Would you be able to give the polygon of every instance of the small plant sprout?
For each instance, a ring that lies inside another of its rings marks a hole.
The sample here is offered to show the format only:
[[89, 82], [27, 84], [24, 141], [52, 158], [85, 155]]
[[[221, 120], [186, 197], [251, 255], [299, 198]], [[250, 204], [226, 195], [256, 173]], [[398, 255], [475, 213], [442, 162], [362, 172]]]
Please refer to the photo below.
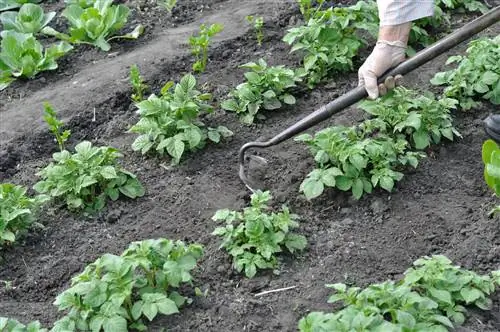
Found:
[[169, 13], [171, 13], [173, 9], [177, 4], [177, 0], [159, 0], [158, 4], [163, 8]]
[[44, 115], [43, 120], [47, 123], [52, 134], [54, 135], [59, 147], [61, 153], [65, 148], [64, 144], [68, 139], [71, 133], [70, 129], [62, 131], [62, 127], [64, 123], [57, 118], [56, 112], [52, 106], [48, 103], [44, 103]]
[[257, 42], [260, 47], [261, 47], [264, 36], [263, 31], [263, 27], [264, 21], [263, 17], [257, 17], [250, 15], [245, 17], [248, 23], [253, 24], [253, 26], [255, 30]]
[[191, 53], [195, 56], [196, 60], [192, 67], [193, 71], [200, 73], [205, 71], [208, 60], [208, 48], [212, 37], [221, 32], [224, 28], [222, 24], [215, 23], [209, 27], [205, 24], [200, 25], [200, 32], [198, 36], [192, 35], [189, 39], [189, 43], [191, 47]]
[[130, 73], [130, 82], [133, 88], [133, 94], [131, 95], [131, 99], [136, 103], [140, 102], [144, 100], [144, 93], [148, 90], [148, 86], [144, 81], [140, 74], [138, 67], [135, 64], [131, 66]]

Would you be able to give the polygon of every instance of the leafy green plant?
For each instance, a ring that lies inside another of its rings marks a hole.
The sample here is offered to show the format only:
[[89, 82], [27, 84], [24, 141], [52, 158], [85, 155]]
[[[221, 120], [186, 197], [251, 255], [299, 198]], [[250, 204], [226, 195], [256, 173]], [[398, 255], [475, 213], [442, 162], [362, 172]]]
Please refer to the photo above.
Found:
[[32, 78], [37, 74], [43, 71], [54, 70], [58, 68], [57, 60], [71, 50], [72, 46], [65, 42], [61, 42], [44, 49], [41, 43], [38, 42], [32, 34], [25, 34], [12, 31], [2, 31], [0, 35], [2, 38], [0, 46], [0, 90], [5, 88], [17, 78], [21, 77]]
[[282, 107], [282, 103], [292, 105], [296, 102], [295, 97], [289, 93], [291, 88], [296, 87], [298, 82], [301, 82], [301, 77], [305, 75], [302, 70], [295, 71], [282, 65], [278, 66], [268, 66], [265, 60], [261, 58], [257, 63], [252, 62], [242, 65], [239, 67], [251, 70], [244, 74], [246, 81], [238, 86], [229, 94], [230, 98], [222, 102], [221, 106], [223, 109], [237, 113], [243, 123], [248, 124], [253, 123], [256, 116], [263, 118], [262, 114], [257, 114], [261, 108], [268, 110], [275, 110]]
[[206, 23], [200, 26], [199, 36], [192, 35], [189, 39], [189, 44], [191, 48], [191, 52], [194, 57], [195, 55], [195, 62], [192, 67], [193, 71], [200, 73], [205, 71], [208, 60], [208, 48], [212, 37], [221, 32], [224, 28], [222, 24], [215, 23], [207, 27]]
[[0, 185], [0, 247], [14, 243], [16, 239], [28, 231], [35, 221], [35, 215], [41, 204], [45, 201], [45, 197], [39, 196], [32, 198], [26, 195], [26, 188], [12, 184], [4, 183]]
[[264, 20], [262, 16], [258, 17], [252, 16], [254, 15], [245, 16], [248, 23], [253, 25], [255, 32], [258, 45], [261, 46], [264, 37], [263, 28]]
[[39, 321], [30, 322], [28, 325], [23, 324], [18, 321], [14, 319], [4, 317], [0, 317], [0, 331], [7, 332], [48, 332], [48, 330], [42, 327]]
[[44, 103], [44, 115], [43, 120], [48, 124], [50, 132], [54, 135], [58, 144], [61, 153], [65, 148], [64, 144], [69, 138], [71, 134], [71, 130], [65, 130], [63, 131], [61, 127], [65, 124], [57, 118], [56, 112], [52, 106], [48, 103]]
[[357, 287], [349, 287], [340, 283], [326, 286], [334, 289], [335, 293], [329, 298], [328, 303], [343, 302], [343, 308], [334, 313], [312, 312], [300, 320], [298, 329], [302, 332], [349, 331], [380, 331], [389, 332], [412, 331], [422, 331], [445, 332], [464, 323], [466, 311], [464, 305], [473, 305], [486, 310], [489, 298], [498, 283], [499, 270], [483, 277], [471, 271], [452, 265], [450, 260], [440, 254], [430, 257], [424, 257], [414, 262], [414, 266], [406, 271], [403, 279], [397, 282], [393, 281], [388, 281], [378, 284], [373, 284], [364, 289]]
[[492, 305], [491, 299], [489, 297], [495, 290], [495, 279], [490, 275], [485, 275], [481, 276], [472, 271], [463, 269], [459, 266], [454, 266], [448, 258], [440, 255], [430, 257], [426, 256], [415, 261], [412, 268], [408, 269], [405, 273], [404, 284], [417, 290], [421, 294], [437, 303], [439, 310], [449, 318], [454, 323], [461, 326], [465, 320], [466, 309], [464, 305], [477, 307], [484, 310], [490, 310]]
[[23, 4], [30, 3], [39, 3], [43, 0], [0, 0], [0, 12], [7, 10], [10, 10], [20, 8]]
[[166, 10], [167, 10], [167, 12], [171, 13], [173, 9], [177, 4], [177, 0], [159, 0], [158, 4]]
[[308, 134], [297, 136], [295, 140], [305, 142], [310, 148], [318, 167], [308, 174], [300, 186], [300, 191], [304, 193], [307, 199], [312, 199], [321, 195], [326, 187], [333, 187], [343, 191], [351, 191], [355, 199], [360, 199], [364, 193], [371, 193], [374, 187], [380, 187], [387, 191], [391, 192], [395, 184], [403, 178], [403, 174], [398, 170], [407, 165], [417, 167], [419, 159], [423, 158], [423, 155], [409, 150], [409, 144], [404, 137], [393, 138], [380, 131], [383, 125], [365, 129], [361, 128], [338, 126], [325, 129], [318, 132], [314, 137]]
[[43, 10], [38, 4], [26, 3], [20, 8], [18, 12], [10, 11], [4, 12], [0, 14], [0, 21], [2, 24], [4, 30], [13, 30], [22, 33], [37, 33], [51, 21], [55, 17], [56, 13], [54, 12], [49, 12], [45, 14]]
[[88, 212], [94, 212], [102, 209], [106, 204], [108, 198], [114, 201], [118, 199], [121, 194], [133, 199], [144, 195], [145, 191], [136, 176], [117, 165], [117, 159], [122, 157], [118, 150], [111, 147], [94, 147], [89, 141], [84, 141], [76, 145], [74, 154], [66, 150], [52, 154], [54, 161], [37, 174], [43, 179], [34, 185], [34, 189], [41, 194], [46, 194], [57, 199], [62, 199], [70, 210], [84, 210]]
[[387, 131], [391, 133], [401, 133], [405, 135], [413, 147], [419, 150], [425, 149], [432, 144], [439, 144], [444, 137], [451, 141], [456, 137], [461, 137], [460, 133], [453, 127], [451, 113], [452, 109], [455, 109], [458, 101], [451, 98], [441, 98], [437, 100], [435, 96], [429, 92], [420, 92], [402, 87], [398, 87], [390, 91], [385, 97], [374, 101], [370, 100], [365, 100], [358, 104], [359, 108], [385, 122]]
[[204, 252], [202, 246], [197, 244], [186, 245], [181, 241], [174, 241], [166, 239], [157, 239], [133, 242], [121, 256], [106, 254], [87, 266], [83, 272], [72, 279], [71, 287], [58, 295], [54, 303], [61, 310], [70, 311], [67, 315], [55, 323], [52, 332], [67, 331], [98, 331], [111, 332], [133, 330], [145, 331], [145, 320], [152, 321], [158, 314], [169, 315], [177, 313], [182, 306], [191, 300], [179, 293], [179, 288], [184, 285], [192, 285], [191, 271], [197, 266], [197, 262]]
[[140, 74], [138, 67], [135, 64], [131, 66], [130, 73], [130, 82], [133, 88], [133, 93], [131, 97], [133, 101], [137, 103], [143, 101], [144, 99], [144, 94], [149, 88], [147, 84], [146, 85], [144, 81]]
[[[500, 150], [496, 142], [488, 138], [483, 144], [482, 149], [482, 159], [484, 166], [484, 178], [486, 183], [490, 189], [492, 189], [496, 196], [499, 197], [500, 195]], [[500, 205], [490, 211], [490, 216], [500, 212]]]
[[109, 51], [111, 48], [110, 41], [116, 39], [136, 39], [143, 33], [144, 29], [143, 25], [138, 25], [133, 31], [124, 35], [116, 35], [123, 27], [126, 23], [131, 10], [126, 6], [122, 4], [116, 5], [112, 4], [113, 0], [96, 0], [92, 7], [83, 8], [78, 5], [68, 5], [61, 14], [70, 22], [69, 35], [61, 33], [49, 27], [42, 29], [43, 34], [44, 33], [75, 44], [85, 44], [94, 45], [104, 51]]
[[212, 219], [216, 221], [226, 221], [226, 227], [217, 227], [212, 234], [224, 238], [220, 248], [225, 248], [233, 258], [234, 268], [239, 272], [243, 271], [248, 278], [254, 277], [258, 269], [273, 269], [277, 267], [277, 259], [275, 255], [285, 250], [294, 253], [305, 248], [307, 244], [306, 237], [289, 232], [293, 229], [298, 227], [297, 216], [291, 213], [287, 207], [283, 206], [281, 211], [277, 213], [266, 213], [269, 208], [267, 202], [273, 198], [269, 192], [256, 191], [251, 197], [250, 207], [246, 207], [242, 212], [225, 209], [217, 211]]
[[303, 61], [303, 67], [307, 74], [308, 87], [313, 88], [332, 72], [345, 72], [353, 69], [353, 58], [357, 55], [360, 48], [366, 42], [355, 32], [360, 29], [365, 30], [375, 35], [378, 27], [378, 20], [376, 6], [371, 2], [358, 1], [355, 6], [345, 7], [331, 7], [325, 10], [317, 10], [305, 25], [290, 29], [282, 40], [292, 46], [291, 53], [299, 51], [304, 54]]
[[140, 120], [128, 130], [131, 132], [140, 134], [131, 146], [134, 151], [140, 151], [144, 154], [154, 148], [162, 156], [166, 151], [172, 158], [172, 164], [178, 164], [185, 151], [193, 151], [204, 147], [207, 139], [218, 144], [222, 138], [230, 137], [233, 133], [223, 125], [216, 128], [206, 128], [199, 118], [204, 113], [210, 113], [214, 110], [205, 102], [212, 98], [210, 94], [203, 94], [196, 89], [196, 80], [193, 75], [189, 74], [182, 78], [177, 85], [169, 81], [163, 88], [160, 96], [152, 95], [146, 100], [137, 104]]
[[301, 183], [300, 190], [309, 200], [321, 195], [326, 187], [334, 187], [343, 191], [350, 190], [357, 200], [365, 193], [371, 193], [376, 186], [390, 192], [396, 183], [403, 178], [402, 170], [408, 166], [417, 167], [419, 160], [425, 156], [420, 150], [441, 142], [443, 137], [452, 140], [461, 134], [452, 126], [451, 109], [455, 108], [457, 101], [450, 98], [437, 99], [430, 93], [418, 94], [418, 92], [401, 87], [397, 87], [384, 96], [374, 101], [363, 101], [358, 106], [374, 117], [359, 125], [350, 127], [340, 126], [323, 129], [313, 136], [306, 134], [297, 136], [295, 140], [304, 142], [309, 145], [318, 167], [308, 174], [305, 180]]
[[479, 97], [496, 105], [500, 105], [500, 35], [493, 38], [488, 38], [484, 37], [470, 42], [467, 49], [467, 56], [453, 56], [447, 59], [447, 64], [458, 62], [457, 68], [448, 71], [437, 73], [431, 81], [432, 85], [445, 85], [444, 94], [445, 96], [458, 99], [462, 109], [467, 110], [476, 106], [475, 97]]

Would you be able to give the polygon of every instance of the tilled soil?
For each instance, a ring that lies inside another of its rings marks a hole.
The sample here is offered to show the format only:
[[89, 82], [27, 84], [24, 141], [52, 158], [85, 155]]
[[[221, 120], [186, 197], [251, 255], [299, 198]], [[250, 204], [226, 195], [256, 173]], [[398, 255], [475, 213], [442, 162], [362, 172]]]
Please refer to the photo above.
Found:
[[[165, 327], [172, 331], [295, 331], [299, 319], [312, 310], [329, 310], [327, 283], [342, 282], [361, 286], [401, 276], [414, 260], [424, 255], [444, 254], [460, 265], [483, 273], [500, 268], [500, 222], [486, 216], [496, 201], [482, 179], [481, 144], [486, 139], [481, 122], [494, 108], [490, 103], [469, 113], [455, 113], [456, 126], [464, 138], [435, 147], [416, 170], [409, 171], [392, 193], [378, 191], [357, 201], [345, 194], [332, 190], [310, 203], [298, 191], [299, 184], [315, 164], [306, 147], [292, 140], [258, 153], [270, 160], [264, 176], [265, 187], [273, 192], [275, 207], [285, 204], [302, 217], [300, 232], [308, 238], [309, 248], [297, 258], [283, 257], [279, 275], [264, 272], [249, 281], [231, 269], [229, 256], [218, 249], [219, 240], [210, 234], [217, 225], [210, 218], [220, 208], [240, 209], [248, 203], [249, 193], [238, 177], [237, 151], [243, 143], [270, 137], [336, 97], [356, 86], [357, 73], [333, 77], [329, 83], [313, 91], [301, 93], [296, 106], [267, 114], [266, 121], [250, 126], [242, 126], [234, 115], [218, 111], [205, 119], [206, 123], [227, 125], [235, 134], [231, 140], [189, 155], [179, 167], [169, 167], [169, 160], [141, 156], [130, 149], [134, 136], [125, 132], [138, 119], [129, 97], [131, 91], [127, 80], [129, 64], [137, 63], [154, 92], [167, 80], [177, 80], [190, 69], [192, 60], [185, 45], [188, 36], [202, 22], [223, 23], [226, 28], [212, 48], [207, 72], [199, 77], [200, 85], [214, 94], [217, 104], [243, 77], [239, 65], [263, 57], [271, 64], [298, 65], [298, 59], [281, 40], [285, 30], [300, 21], [300, 14], [292, 1], [280, 2], [221, 0], [215, 1], [181, 1], [171, 17], [147, 2], [128, 4], [135, 8], [130, 24], [146, 23], [149, 28], [143, 39], [113, 44], [114, 57], [83, 46], [67, 58], [56, 72], [46, 73], [31, 82], [18, 82], [0, 94], [0, 177], [2, 181], [31, 186], [38, 180], [35, 173], [47, 164], [56, 147], [41, 120], [41, 100], [53, 102], [73, 133], [69, 146], [83, 139], [120, 148], [124, 154], [123, 165], [138, 176], [148, 190], [145, 197], [133, 201], [123, 200], [111, 204], [92, 220], [55, 207], [43, 212], [39, 220], [46, 228], [32, 233], [21, 243], [2, 252], [0, 280], [12, 281], [13, 289], [0, 287], [0, 315], [16, 318], [25, 322], [38, 319], [47, 326], [62, 316], [52, 304], [56, 295], [68, 287], [71, 277], [104, 253], [121, 253], [132, 241], [162, 237], [200, 243], [205, 246], [205, 254], [195, 275], [197, 285], [208, 292], [206, 298], [197, 298], [179, 314], [154, 320], [150, 330], [158, 331]], [[493, 296], [495, 307], [489, 312], [473, 312], [464, 330], [487, 332], [500, 331], [500, 296]], [[427, 83], [434, 73], [442, 69], [447, 56], [443, 55], [406, 77], [407, 86], [434, 89]], [[244, 20], [244, 16], [255, 13], [264, 14], [266, 38], [262, 47], [256, 45], [253, 33]], [[362, 119], [361, 113], [352, 107], [313, 130], [337, 123], [354, 123]], [[255, 292], [295, 285], [293, 290], [256, 297]], [[482, 34], [493, 36], [499, 33], [498, 24]], [[61, 11], [61, 3], [51, 2], [50, 9]], [[448, 53], [463, 52], [464, 44]]]

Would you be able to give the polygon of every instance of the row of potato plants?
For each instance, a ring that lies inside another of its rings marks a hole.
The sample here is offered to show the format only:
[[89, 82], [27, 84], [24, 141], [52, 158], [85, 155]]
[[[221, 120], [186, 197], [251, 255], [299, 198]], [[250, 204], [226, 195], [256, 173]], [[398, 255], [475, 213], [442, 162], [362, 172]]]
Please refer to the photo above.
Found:
[[[367, 37], [375, 38], [378, 33], [377, 5], [375, 1], [358, 1], [354, 6], [325, 8], [326, 1], [320, 0], [313, 6], [311, 0], [298, 0], [299, 6], [305, 20], [304, 24], [289, 29], [283, 38], [284, 42], [291, 46], [290, 53], [298, 53], [302, 57], [300, 68], [288, 68], [282, 65], [268, 66], [264, 59], [242, 65], [241, 68], [250, 70], [244, 74], [246, 80], [229, 93], [228, 98], [220, 105], [223, 109], [237, 113], [244, 124], [252, 124], [255, 118], [265, 118], [262, 114], [257, 113], [262, 110], [278, 110], [285, 104], [292, 105], [296, 102], [292, 91], [305, 88], [312, 89], [323, 82], [333, 74], [339, 74], [353, 70], [354, 63], [361, 48], [370, 44]], [[438, 28], [445, 31], [450, 28], [450, 11], [486, 12], [488, 8], [483, 4], [474, 0], [464, 0], [462, 1], [435, 1], [435, 16], [418, 20], [412, 26], [409, 43], [409, 54], [415, 53], [415, 48], [426, 46], [435, 41], [435, 34], [427, 31]]]
[[[47, 25], [57, 16], [55, 12], [44, 13], [42, 7], [35, 3], [25, 3], [16, 11], [5, 11], [0, 14], [0, 21], [4, 29], [0, 33], [0, 90], [4, 89], [18, 78], [33, 78], [42, 71], [54, 70], [58, 68], [57, 60], [74, 49], [73, 44], [86, 44], [95, 46], [104, 51], [110, 51], [110, 41], [117, 38], [126, 39], [136, 39], [144, 32], [144, 26], [138, 25], [132, 32], [122, 35], [116, 35], [125, 25], [130, 14], [130, 9], [122, 4], [114, 5], [112, 0], [88, 0], [84, 1], [72, 0], [66, 0], [66, 6], [61, 15], [69, 22], [69, 29], [67, 33], [62, 33]], [[62, 41], [45, 47], [38, 39], [39, 35], [52, 36]], [[13, 9], [12, 5], [3, 8]]]
[[300, 320], [298, 326], [300, 332], [350, 331], [391, 332], [413, 331], [418, 332], [445, 332], [455, 329], [465, 322], [468, 307], [476, 307], [483, 310], [490, 310], [492, 306], [491, 296], [500, 285], [500, 270], [482, 275], [455, 265], [446, 256], [436, 255], [431, 257], [425, 256], [415, 261], [412, 267], [405, 271], [403, 279], [396, 281], [388, 281], [369, 285], [365, 288], [351, 287], [341, 283], [325, 285], [336, 292], [328, 298], [329, 303], [341, 303], [342, 307], [331, 314], [317, 311], [311, 312]]

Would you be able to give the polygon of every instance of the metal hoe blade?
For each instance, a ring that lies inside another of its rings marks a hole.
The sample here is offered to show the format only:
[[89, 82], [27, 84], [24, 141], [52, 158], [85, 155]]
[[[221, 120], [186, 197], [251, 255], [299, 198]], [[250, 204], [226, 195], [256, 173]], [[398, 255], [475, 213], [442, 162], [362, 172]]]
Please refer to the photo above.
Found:
[[[245, 169], [245, 154], [248, 149], [253, 148], [266, 148], [280, 143], [308, 129], [329, 118], [335, 114], [367, 97], [367, 93], [364, 87], [358, 87], [354, 89], [315, 111], [291, 126], [287, 128], [269, 140], [264, 142], [255, 141], [244, 144], [239, 151], [239, 177], [248, 189], [253, 192], [262, 188], [257, 179], [253, 179], [246, 174]], [[386, 77], [406, 74], [435, 58], [492, 25], [500, 21], [500, 6], [497, 6], [485, 14], [469, 23], [413, 56], [386, 73], [379, 79], [379, 83], [384, 82]], [[247, 159], [252, 160], [261, 165], [267, 164], [266, 159], [254, 155]]]

